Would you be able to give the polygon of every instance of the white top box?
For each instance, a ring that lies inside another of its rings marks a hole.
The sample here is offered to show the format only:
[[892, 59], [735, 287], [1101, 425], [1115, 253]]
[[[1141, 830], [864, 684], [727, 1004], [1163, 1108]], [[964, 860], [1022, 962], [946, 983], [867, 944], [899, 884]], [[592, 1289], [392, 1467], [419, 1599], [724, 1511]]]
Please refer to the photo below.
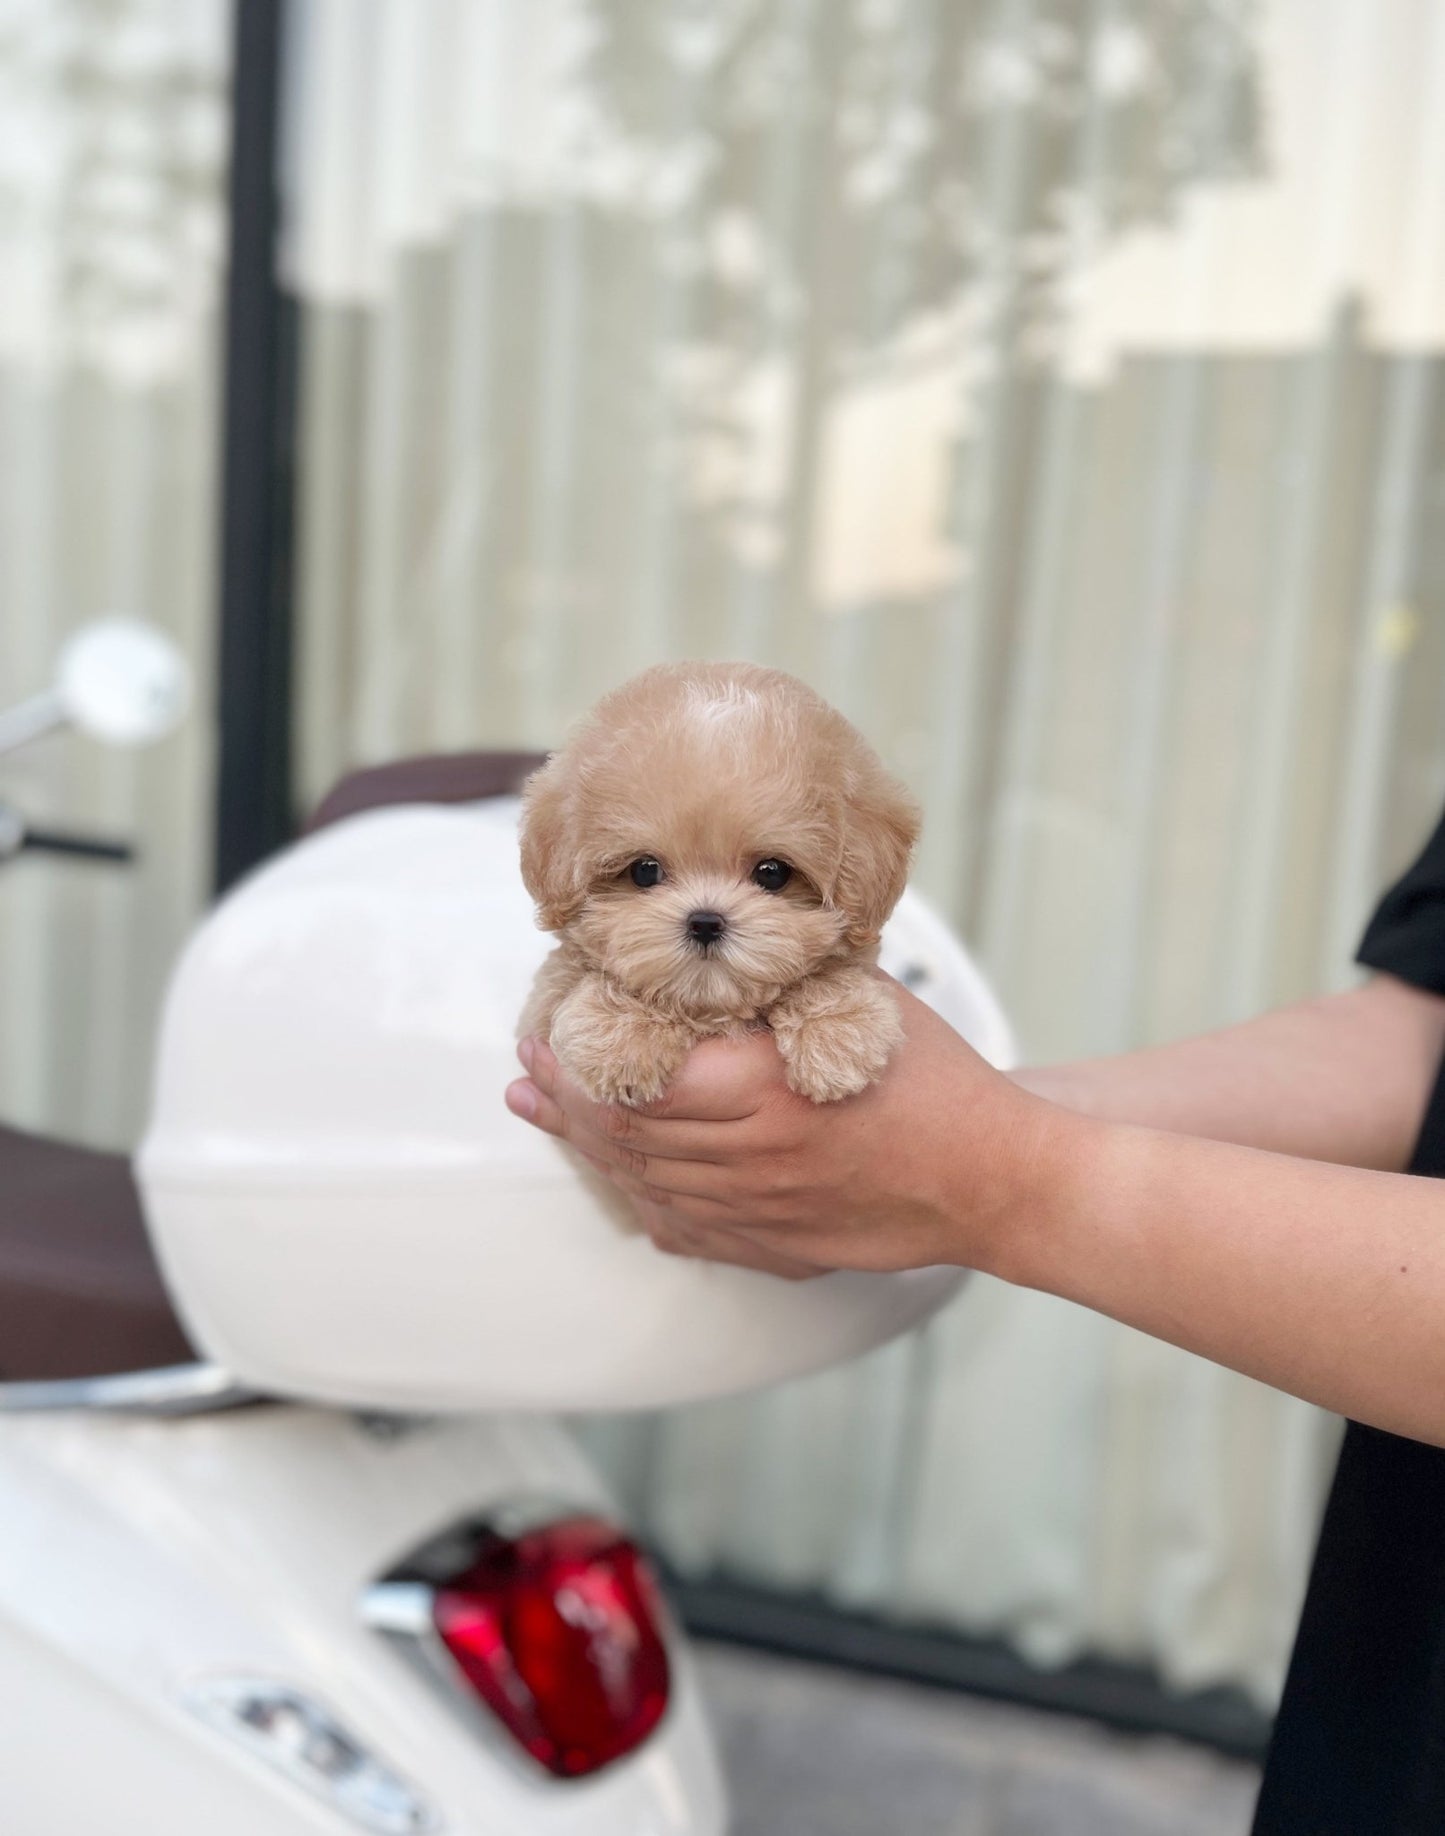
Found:
[[[515, 1016], [551, 940], [537, 930], [518, 869], [515, 797], [462, 806], [399, 805], [358, 815], [296, 845], [242, 884], [201, 925], [172, 980], [161, 1037], [152, 1121], [137, 1163], [151, 1233], [178, 1307], [197, 1346], [236, 1377], [266, 1392], [377, 1408], [618, 1410], [694, 1400], [789, 1377], [866, 1350], [931, 1315], [962, 1279], [953, 1269], [881, 1276], [840, 1272], [801, 1284], [657, 1253], [607, 1183], [503, 1107], [503, 1088], [516, 1075]], [[948, 929], [910, 893], [885, 933], [883, 962], [996, 1062], [1010, 1061], [1010, 1034], [987, 988]]]

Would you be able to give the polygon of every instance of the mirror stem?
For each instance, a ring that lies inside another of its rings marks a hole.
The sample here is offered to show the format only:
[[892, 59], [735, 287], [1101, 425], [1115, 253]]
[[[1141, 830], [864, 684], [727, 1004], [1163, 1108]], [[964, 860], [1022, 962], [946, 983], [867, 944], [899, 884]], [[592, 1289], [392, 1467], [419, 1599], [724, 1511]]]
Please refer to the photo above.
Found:
[[48, 690], [0, 713], [0, 755], [16, 750], [30, 741], [66, 724], [67, 718], [58, 695], [52, 690]]

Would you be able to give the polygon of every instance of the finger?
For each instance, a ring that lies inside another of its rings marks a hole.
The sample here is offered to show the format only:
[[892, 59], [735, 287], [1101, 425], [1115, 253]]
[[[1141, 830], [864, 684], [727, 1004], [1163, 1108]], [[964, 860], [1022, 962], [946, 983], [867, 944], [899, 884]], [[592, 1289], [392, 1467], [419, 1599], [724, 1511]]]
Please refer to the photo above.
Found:
[[[596, 1151], [635, 1171], [638, 1156], [710, 1162], [735, 1156], [744, 1143], [735, 1131], [747, 1118], [724, 1120], [675, 1120], [659, 1113], [669, 1100], [666, 1096], [647, 1109], [594, 1102], [560, 1067], [549, 1047], [538, 1040], [523, 1040], [517, 1054], [530, 1068], [530, 1077], [509, 1087], [507, 1102], [514, 1112], [555, 1134], [580, 1142], [587, 1139]], [[520, 1084], [528, 1084], [541, 1101], [521, 1092]], [[528, 1113], [529, 1102], [536, 1113]]]
[[504, 1093], [504, 1100], [508, 1109], [514, 1114], [545, 1132], [562, 1139], [568, 1138], [570, 1130], [569, 1119], [554, 1100], [546, 1094], [530, 1078], [519, 1078], [508, 1085]]
[[[615, 1126], [606, 1137], [596, 1134], [530, 1079], [522, 1078], [508, 1085], [504, 1097], [508, 1109], [525, 1121], [568, 1144], [586, 1160], [626, 1189], [641, 1191], [656, 1184], [659, 1190], [692, 1194], [711, 1193], [718, 1188], [721, 1169], [712, 1162], [672, 1160], [649, 1156], [622, 1139]], [[605, 1119], [624, 1118], [629, 1112], [593, 1105]]]
[[732, 1215], [724, 1174], [710, 1163], [693, 1163], [639, 1158], [635, 1165], [623, 1166], [586, 1145], [574, 1143], [575, 1150], [596, 1169], [609, 1177], [618, 1188], [640, 1202], [662, 1205], [697, 1202], [717, 1208], [719, 1215]]
[[[628, 1112], [639, 1121], [722, 1122], [742, 1120], [754, 1114], [776, 1089], [784, 1086], [781, 1063], [771, 1033], [758, 1031], [737, 1039], [711, 1038], [698, 1042], [665, 1093], [654, 1102]], [[571, 1094], [596, 1111], [608, 1106], [593, 1104], [561, 1070], [551, 1049], [539, 1039], [524, 1039], [518, 1053], [531, 1076], [545, 1092], [572, 1109]]]
[[542, 1040], [528, 1037], [518, 1043], [517, 1054], [537, 1090], [576, 1122], [601, 1137], [607, 1133], [603, 1114], [610, 1106], [594, 1101], [563, 1073], [553, 1052]]
[[747, 1268], [793, 1281], [812, 1279], [826, 1272], [820, 1268], [774, 1252], [734, 1232], [697, 1222], [666, 1208], [645, 1204], [637, 1207], [653, 1244], [665, 1253]]
[[595, 1103], [554, 1065], [543, 1064], [539, 1053], [531, 1061], [538, 1067], [535, 1075], [515, 1080], [505, 1090], [504, 1099], [511, 1112], [546, 1132], [567, 1141], [590, 1157], [598, 1157], [612, 1166], [639, 1174], [645, 1170], [645, 1157], [630, 1145], [633, 1112], [620, 1106]]
[[785, 1084], [782, 1062], [771, 1031], [757, 1030], [737, 1038], [709, 1037], [695, 1045], [662, 1098], [643, 1112], [650, 1117], [674, 1121], [715, 1122], [739, 1121], [752, 1116]]
[[[715, 1169], [702, 1164], [693, 1170], [698, 1180], [696, 1189], [665, 1191], [657, 1185], [624, 1171], [616, 1162], [580, 1143], [564, 1111], [526, 1079], [510, 1084], [505, 1095], [509, 1108], [545, 1131], [569, 1142], [578, 1153], [631, 1199], [658, 1246], [674, 1254], [686, 1254], [760, 1270], [792, 1280], [810, 1279], [825, 1270], [765, 1248], [728, 1227], [736, 1222], [735, 1211], [726, 1199], [704, 1190], [704, 1176], [715, 1177]], [[680, 1162], [659, 1163], [658, 1171], [671, 1180], [688, 1173]], [[682, 1247], [686, 1232], [688, 1247]]]

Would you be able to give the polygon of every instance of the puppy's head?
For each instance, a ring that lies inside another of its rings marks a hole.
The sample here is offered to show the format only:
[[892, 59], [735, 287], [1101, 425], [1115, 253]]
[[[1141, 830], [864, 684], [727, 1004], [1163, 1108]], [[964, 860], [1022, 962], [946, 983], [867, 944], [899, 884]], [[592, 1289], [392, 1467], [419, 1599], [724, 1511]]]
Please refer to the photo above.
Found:
[[543, 928], [564, 933], [591, 961], [640, 998], [696, 1016], [742, 1017], [772, 1003], [781, 991], [831, 960], [870, 949], [902, 890], [918, 825], [917, 807], [851, 725], [803, 684], [784, 674], [749, 665], [681, 664], [651, 669], [605, 698], [561, 750], [527, 783], [522, 824], [522, 871]]

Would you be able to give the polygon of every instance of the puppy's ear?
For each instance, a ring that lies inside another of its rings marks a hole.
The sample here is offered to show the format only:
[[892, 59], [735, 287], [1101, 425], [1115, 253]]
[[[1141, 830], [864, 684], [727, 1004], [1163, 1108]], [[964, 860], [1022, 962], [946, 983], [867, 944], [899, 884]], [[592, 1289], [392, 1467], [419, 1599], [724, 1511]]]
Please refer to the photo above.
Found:
[[912, 853], [920, 828], [920, 810], [909, 792], [873, 759], [856, 770], [844, 801], [842, 853], [833, 889], [833, 903], [848, 917], [847, 941], [856, 948], [872, 946], [905, 887]]
[[520, 829], [521, 871], [525, 886], [536, 903], [538, 924], [543, 930], [559, 931], [574, 917], [585, 899], [586, 887], [572, 814], [572, 778], [560, 754], [554, 754], [525, 782]]

